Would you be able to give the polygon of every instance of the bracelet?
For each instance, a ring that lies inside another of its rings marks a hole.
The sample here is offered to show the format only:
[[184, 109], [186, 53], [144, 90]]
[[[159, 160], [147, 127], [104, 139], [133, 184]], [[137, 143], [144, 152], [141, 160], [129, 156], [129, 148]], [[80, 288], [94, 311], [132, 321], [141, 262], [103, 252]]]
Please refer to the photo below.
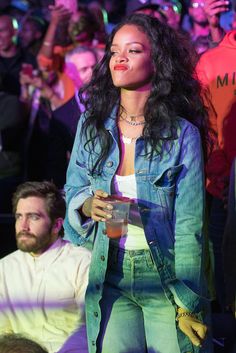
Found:
[[53, 43], [48, 41], [45, 41], [44, 40], [43, 45], [48, 47], [52, 46]]
[[195, 314], [192, 312], [181, 312], [183, 313], [178, 313], [176, 317], [176, 321], [178, 322], [181, 317], [191, 317], [196, 318], [196, 314]]

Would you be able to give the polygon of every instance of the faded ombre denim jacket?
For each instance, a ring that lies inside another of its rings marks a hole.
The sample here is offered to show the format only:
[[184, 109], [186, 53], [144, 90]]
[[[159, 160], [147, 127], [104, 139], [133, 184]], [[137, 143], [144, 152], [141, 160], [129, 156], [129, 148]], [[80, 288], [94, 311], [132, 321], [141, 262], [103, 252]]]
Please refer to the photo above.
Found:
[[[163, 289], [173, 305], [182, 307], [197, 313], [202, 312], [206, 303], [203, 267], [204, 253], [204, 238], [202, 233], [204, 214], [204, 187], [203, 162], [201, 150], [201, 143], [198, 129], [184, 119], [178, 118], [178, 137], [173, 143], [172, 149], [163, 153], [162, 158], [159, 154], [148, 159], [145, 154], [143, 137], [136, 140], [135, 159], [135, 175], [137, 186], [138, 205], [147, 241], [162, 281]], [[85, 146], [85, 136], [81, 136], [81, 127], [86, 115], [83, 115], [80, 119], [67, 174], [67, 182], [65, 187], [67, 204], [67, 213], [64, 225], [67, 238], [74, 243], [83, 245], [90, 236], [94, 237], [93, 251], [88, 288], [86, 297], [87, 328], [90, 353], [96, 352], [96, 340], [98, 335], [101, 316], [99, 302], [101, 298], [108, 257], [109, 240], [104, 233], [105, 226], [104, 222], [95, 222], [91, 219], [83, 223], [78, 210], [87, 198], [91, 196], [98, 188], [111, 193], [111, 183], [120, 162], [118, 139], [118, 130], [116, 124], [116, 108], [112, 113], [105, 122], [105, 126], [113, 138], [113, 143], [111, 151], [103, 166], [102, 174], [91, 175], [92, 166], [101, 148], [98, 140], [95, 144], [95, 152], [90, 153]], [[180, 345], [181, 352], [198, 352], [200, 348], [189, 346], [189, 340], [182, 334]]]

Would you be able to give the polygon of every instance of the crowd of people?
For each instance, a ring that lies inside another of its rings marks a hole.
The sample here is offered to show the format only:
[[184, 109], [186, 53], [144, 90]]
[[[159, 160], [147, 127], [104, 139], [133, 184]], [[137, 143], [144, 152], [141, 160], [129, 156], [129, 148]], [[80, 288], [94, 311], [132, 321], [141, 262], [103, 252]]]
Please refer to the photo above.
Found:
[[[221, 346], [226, 353], [235, 353], [236, 283], [235, 259], [236, 249], [236, 108], [236, 75], [234, 67], [236, 56], [236, 3], [222, 0], [83, 1], [6, 1], [0, 7], [0, 215], [12, 214], [15, 218], [16, 250], [0, 259], [0, 353], [15, 353], [14, 346], [19, 347], [17, 352], [40, 353], [216, 353]], [[111, 194], [131, 202], [127, 230], [119, 239], [110, 238], [105, 226], [115, 212], [109, 202]], [[226, 319], [221, 337], [214, 331], [214, 315], [221, 315]]]

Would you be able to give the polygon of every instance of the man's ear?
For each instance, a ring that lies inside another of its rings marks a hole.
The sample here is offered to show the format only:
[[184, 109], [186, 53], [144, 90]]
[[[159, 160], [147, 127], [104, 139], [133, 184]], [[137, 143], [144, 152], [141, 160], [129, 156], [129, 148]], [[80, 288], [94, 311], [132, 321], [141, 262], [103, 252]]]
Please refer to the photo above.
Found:
[[62, 219], [64, 218], [57, 218], [54, 223], [52, 230], [53, 230], [53, 233], [58, 234], [60, 231], [63, 225], [64, 220]]

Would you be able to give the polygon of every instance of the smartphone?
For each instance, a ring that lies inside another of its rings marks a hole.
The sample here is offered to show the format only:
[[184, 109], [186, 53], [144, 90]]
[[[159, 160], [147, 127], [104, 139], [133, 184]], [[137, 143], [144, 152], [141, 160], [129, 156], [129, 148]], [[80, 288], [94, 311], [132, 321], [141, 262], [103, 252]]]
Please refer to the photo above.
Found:
[[26, 75], [31, 77], [32, 79], [33, 75], [33, 66], [30, 64], [24, 63], [22, 66], [22, 73]]
[[62, 5], [72, 12], [72, 13], [76, 13], [77, 11], [77, 0], [55, 0], [55, 5]]
[[227, 31], [232, 29], [232, 25], [234, 21], [234, 16], [233, 18], [234, 10], [234, 6], [233, 0], [229, 0], [229, 4], [225, 7], [227, 7], [227, 10], [221, 13], [220, 16], [220, 26], [226, 30]]

